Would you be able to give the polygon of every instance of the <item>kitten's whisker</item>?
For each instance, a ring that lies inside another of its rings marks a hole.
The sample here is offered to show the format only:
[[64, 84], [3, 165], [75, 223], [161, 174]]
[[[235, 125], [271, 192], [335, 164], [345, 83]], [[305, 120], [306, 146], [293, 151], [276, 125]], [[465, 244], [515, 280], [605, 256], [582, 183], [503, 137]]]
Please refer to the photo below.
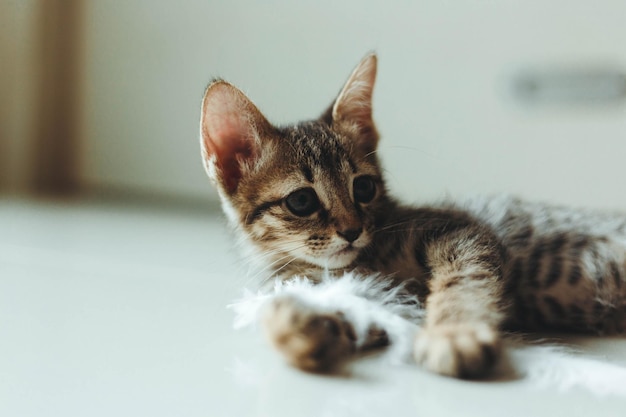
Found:
[[[255, 256], [249, 259], [246, 259], [246, 262], [250, 263], [254, 263], [264, 259], [273, 257], [276, 255], [280, 255], [285, 253], [289, 251], [289, 248], [285, 249], [281, 248], [275, 249], [268, 249], [263, 253], [256, 253]], [[293, 239], [291, 240], [283, 239], [280, 243], [283, 247], [293, 243], [297, 243], [299, 239]], [[290, 249], [298, 249], [303, 246], [299, 246]]]
[[253, 256], [245, 260], [250, 266], [261, 263], [278, 255], [282, 255], [284, 252], [276, 250], [272, 251], [269, 251], [265, 253], [260, 254], [256, 254]]
[[382, 230], [378, 231], [387, 234], [405, 232], [410, 231], [408, 232], [414, 231], [421, 232], [437, 230], [440, 228], [432, 226], [434, 227], [415, 227], [399, 228], [395, 228], [391, 230]]
[[[291, 259], [277, 269], [273, 271], [268, 279], [275, 275], [279, 271], [283, 269], [288, 265], [297, 259], [294, 255], [287, 253], [279, 258], [274, 260], [268, 264], [263, 266], [259, 271], [249, 277], [248, 281], [259, 280], [259, 277], [271, 270], [275, 266], [283, 261], [283, 260], [291, 258]], [[286, 251], [284, 248], [283, 251], [276, 251], [263, 258], [266, 259], [276, 255], [285, 253]], [[306, 246], [306, 244], [302, 244], [297, 246], [289, 248], [291, 251], [296, 250]]]
[[[410, 230], [430, 230], [435, 229], [440, 227], [440, 225], [426, 226], [418, 226], [414, 225], [412, 220], [399, 221], [399, 222], [386, 225], [384, 227], [378, 228], [373, 230], [372, 233], [376, 233], [390, 229], [394, 229], [394, 231], [399, 231], [403, 229], [395, 229], [399, 226], [405, 226], [403, 225], [410, 226]], [[450, 220], [446, 218], [439, 218], [433, 217], [432, 220]]]
[[372, 232], [374, 233], [390, 229], [400, 226], [408, 225], [412, 223], [412, 221], [410, 220], [404, 220], [406, 221], [402, 221], [395, 223], [389, 224], [383, 227], [375, 229]]
[[[286, 259], [293, 258], [294, 258], [294, 256], [289, 254], [286, 255], [281, 257], [268, 264], [263, 267], [258, 271], [249, 277], [250, 279], [248, 280], [254, 280], [258, 279], [261, 275], [263, 275], [267, 272], [272, 270], [273, 267], [281, 262]], [[287, 261], [290, 262], [292, 261]]]
[[[246, 261], [248, 268], [248, 273], [246, 274], [249, 278], [253, 279], [268, 270], [274, 265], [291, 256], [280, 251], [277, 250], [261, 254], [255, 254], [255, 256], [249, 257]], [[262, 268], [254, 273], [250, 273], [251, 269], [260, 266], [258, 265], [262, 265]], [[269, 259], [276, 257], [276, 256], [280, 256], [279, 258], [267, 263]]]
[[285, 268], [290, 264], [294, 262], [297, 258], [296, 257], [292, 257], [292, 259], [276, 270], [274, 271], [274, 275], [278, 274], [278, 272], [279, 272]]
[[370, 152], [363, 156], [365, 157], [362, 158], [362, 162], [363, 161], [368, 157], [374, 154], [378, 153], [378, 150], [374, 150]]
[[264, 285], [270, 281], [271, 279], [276, 277], [277, 273], [288, 266], [288, 265], [297, 260], [297, 258], [296, 257], [292, 257], [292, 259], [279, 268], [271, 275], [261, 279], [261, 280], [263, 284]]

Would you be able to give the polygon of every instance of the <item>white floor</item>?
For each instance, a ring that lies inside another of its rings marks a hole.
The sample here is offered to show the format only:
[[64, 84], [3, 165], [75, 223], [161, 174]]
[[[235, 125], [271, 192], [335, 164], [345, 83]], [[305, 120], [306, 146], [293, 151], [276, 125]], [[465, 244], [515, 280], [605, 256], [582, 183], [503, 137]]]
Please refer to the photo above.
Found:
[[[256, 332], [232, 330], [233, 313], [225, 306], [240, 294], [247, 281], [220, 216], [212, 211], [166, 209], [134, 204], [41, 202], [0, 200], [0, 416], [206, 416], [210, 417], [403, 416], [626, 416], [626, 395], [599, 395], [580, 385], [566, 390], [563, 384], [541, 384], [527, 373], [546, 365], [535, 354], [529, 366], [521, 357], [513, 357], [517, 372], [494, 382], [466, 382], [430, 375], [413, 366], [391, 366], [374, 355], [355, 364], [345, 376], [325, 376], [305, 374], [286, 367]], [[581, 357], [598, 359], [591, 377], [626, 387], [626, 339], [572, 338], [567, 340], [586, 353]]]

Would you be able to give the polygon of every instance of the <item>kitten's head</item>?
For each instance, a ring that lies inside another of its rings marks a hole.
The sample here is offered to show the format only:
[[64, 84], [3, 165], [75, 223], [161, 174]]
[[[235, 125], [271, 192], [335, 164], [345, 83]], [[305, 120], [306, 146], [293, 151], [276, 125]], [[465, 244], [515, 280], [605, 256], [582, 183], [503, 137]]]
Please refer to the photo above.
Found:
[[370, 244], [377, 222], [384, 213], [387, 200], [376, 151], [378, 136], [372, 117], [372, 93], [376, 72], [376, 56], [368, 55], [355, 69], [332, 105], [319, 119], [283, 128], [271, 125], [250, 100], [238, 89], [223, 81], [216, 81], [207, 88], [203, 102], [201, 118], [201, 135], [202, 155], [206, 171], [217, 187], [226, 213], [230, 220], [254, 246], [275, 261], [277, 269], [290, 261], [332, 269], [348, 267], [355, 261], [360, 252]]

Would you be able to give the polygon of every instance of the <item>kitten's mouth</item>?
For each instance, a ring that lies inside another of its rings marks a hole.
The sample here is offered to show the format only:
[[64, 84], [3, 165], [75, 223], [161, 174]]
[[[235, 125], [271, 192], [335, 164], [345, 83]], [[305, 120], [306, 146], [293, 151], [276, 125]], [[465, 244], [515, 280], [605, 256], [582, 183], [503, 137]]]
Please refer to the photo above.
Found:
[[357, 251], [357, 247], [356, 249], [351, 243], [344, 248], [336, 252], [333, 256], [340, 256], [351, 253]]
[[332, 254], [328, 259], [328, 266], [334, 269], [343, 268], [347, 266], [353, 262], [357, 255], [359, 249], [350, 244], [342, 249]]

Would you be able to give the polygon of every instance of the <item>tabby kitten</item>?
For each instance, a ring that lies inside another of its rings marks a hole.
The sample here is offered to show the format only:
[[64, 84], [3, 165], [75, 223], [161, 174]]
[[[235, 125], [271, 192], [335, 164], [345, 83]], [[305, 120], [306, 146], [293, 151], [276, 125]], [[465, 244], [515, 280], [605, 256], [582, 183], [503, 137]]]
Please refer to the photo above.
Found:
[[246, 245], [248, 255], [258, 260], [269, 276], [285, 280], [301, 275], [318, 283], [354, 270], [361, 274], [376, 273], [387, 280], [366, 279], [354, 287], [347, 303], [347, 295], [326, 298], [323, 303], [303, 296], [276, 296], [264, 311], [263, 326], [270, 340], [292, 365], [310, 371], [326, 371], [360, 350], [389, 343], [393, 330], [373, 314], [363, 322], [364, 310], [379, 297], [385, 297], [384, 305], [404, 304], [416, 297], [409, 309], [425, 308], [425, 318], [412, 346], [415, 360], [431, 372], [458, 377], [479, 378], [491, 370], [501, 353], [501, 329], [510, 327], [537, 328], [553, 327], [586, 331], [623, 331], [625, 320], [626, 217], [602, 215], [526, 203], [512, 198], [501, 197], [417, 208], [402, 205], [388, 195], [376, 151], [379, 137], [372, 116], [372, 93], [376, 75], [377, 57], [369, 54], [358, 64], [332, 105], [320, 118], [285, 127], [271, 125], [244, 93], [221, 79], [210, 84], [203, 99], [201, 118], [202, 157], [207, 172], [219, 191], [224, 211]]

